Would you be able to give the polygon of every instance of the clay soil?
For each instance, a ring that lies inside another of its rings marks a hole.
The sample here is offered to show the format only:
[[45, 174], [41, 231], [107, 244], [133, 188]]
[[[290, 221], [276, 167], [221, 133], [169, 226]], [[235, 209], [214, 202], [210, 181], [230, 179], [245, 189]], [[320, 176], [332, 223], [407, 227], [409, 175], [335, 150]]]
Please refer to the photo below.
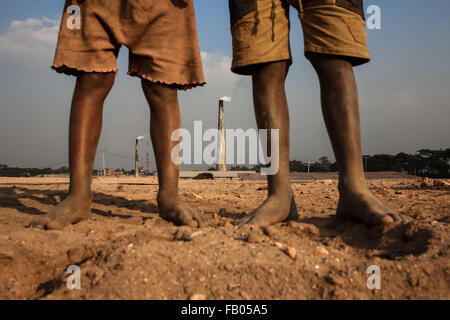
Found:
[[[335, 175], [292, 175], [293, 188], [300, 215], [299, 220], [280, 224], [261, 230], [238, 229], [234, 224], [239, 218], [255, 209], [266, 197], [266, 183], [257, 176], [244, 176], [240, 179], [181, 180], [180, 187], [183, 198], [206, 217], [207, 225], [200, 229], [176, 226], [159, 218], [156, 204], [157, 178], [95, 178], [93, 182], [94, 200], [91, 219], [68, 227], [62, 231], [51, 231], [27, 227], [32, 219], [47, 212], [67, 195], [68, 178], [0, 178], [0, 299], [318, 299], [450, 299], [450, 266], [449, 251], [450, 189], [444, 187], [422, 186], [417, 178], [392, 174], [379, 174], [369, 177], [368, 185], [374, 194], [396, 210], [413, 218], [411, 223], [369, 228], [353, 221], [338, 221], [334, 215], [338, 197]], [[81, 271], [81, 290], [69, 290], [66, 285], [69, 265], [78, 265]], [[367, 267], [377, 264], [381, 271], [381, 290], [367, 289]]]

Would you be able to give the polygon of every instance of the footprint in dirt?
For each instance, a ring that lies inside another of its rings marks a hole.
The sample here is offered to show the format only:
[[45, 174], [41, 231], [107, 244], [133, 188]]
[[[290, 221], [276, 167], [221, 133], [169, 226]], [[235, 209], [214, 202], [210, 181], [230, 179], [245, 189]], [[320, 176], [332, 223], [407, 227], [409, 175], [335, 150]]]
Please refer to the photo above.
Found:
[[404, 224], [393, 224], [369, 228], [360, 223], [348, 221], [340, 221], [336, 219], [316, 218], [302, 221], [315, 225], [320, 231], [319, 238], [331, 238], [340, 237], [348, 246], [369, 250], [375, 250], [379, 252], [378, 256], [382, 258], [392, 260], [397, 259], [411, 255], [418, 256], [426, 253], [429, 249], [431, 239], [435, 236], [433, 231], [427, 226], [414, 221]]
[[433, 238], [433, 232], [429, 229], [414, 222], [409, 223], [396, 226], [390, 230], [386, 230], [382, 235], [380, 239], [380, 243], [383, 251], [379, 256], [386, 259], [392, 260], [410, 255], [418, 256], [428, 252], [430, 240]]
[[382, 251], [377, 255], [381, 258], [392, 260], [399, 259], [410, 255], [417, 256], [421, 255], [427, 252], [429, 248], [430, 241], [433, 237], [433, 231], [426, 227], [415, 222], [411, 222], [407, 224], [394, 224], [369, 228], [361, 225], [357, 225], [347, 231], [345, 236], [346, 242], [350, 245], [372, 250]]

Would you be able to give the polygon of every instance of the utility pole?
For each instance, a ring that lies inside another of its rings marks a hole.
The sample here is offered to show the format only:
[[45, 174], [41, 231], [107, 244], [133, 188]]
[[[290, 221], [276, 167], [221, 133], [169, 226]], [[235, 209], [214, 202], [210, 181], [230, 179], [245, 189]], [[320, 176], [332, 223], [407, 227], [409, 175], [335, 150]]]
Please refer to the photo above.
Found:
[[149, 140], [151, 139], [148, 139], [147, 142], [146, 159], [146, 165], [147, 175], [150, 171], [150, 142]]

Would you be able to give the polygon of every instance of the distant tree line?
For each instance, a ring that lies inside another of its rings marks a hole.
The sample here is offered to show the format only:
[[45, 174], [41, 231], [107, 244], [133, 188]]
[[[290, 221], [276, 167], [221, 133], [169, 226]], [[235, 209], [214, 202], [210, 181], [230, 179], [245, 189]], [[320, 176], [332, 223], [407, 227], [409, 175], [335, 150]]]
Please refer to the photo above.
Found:
[[[32, 177], [46, 175], [52, 175], [69, 174], [69, 167], [61, 167], [57, 169], [47, 168], [30, 168], [8, 167], [10, 166], [0, 164], [0, 176], [5, 177]], [[124, 175], [134, 175], [135, 171], [133, 170], [118, 169], [114, 172], [120, 172]], [[99, 170], [93, 169], [93, 176], [103, 175], [103, 170]]]
[[[365, 171], [370, 172], [392, 171], [405, 173], [418, 176], [434, 178], [450, 178], [450, 148], [437, 150], [421, 149], [414, 155], [403, 153], [399, 153], [396, 155], [380, 154], [369, 156], [370, 155], [363, 156], [363, 160]], [[62, 174], [68, 174], [69, 170], [66, 166], [57, 169], [45, 168], [24, 168], [10, 167], [0, 164], [0, 176], [7, 177], [32, 177], [41, 175]], [[312, 163], [305, 163], [301, 161], [295, 160], [290, 161], [290, 172], [327, 172], [333, 172], [337, 171], [337, 166], [336, 162], [332, 162], [325, 156]], [[230, 167], [230, 171], [260, 171], [261, 165], [255, 166], [234, 166]], [[119, 169], [125, 175], [130, 175], [134, 174], [134, 170]], [[94, 175], [102, 175], [102, 170], [94, 170]], [[213, 172], [216, 168], [210, 168]]]
[[69, 168], [65, 167], [61, 167], [57, 169], [47, 168], [28, 168], [10, 167], [0, 164], [0, 176], [7, 177], [33, 177], [41, 175], [64, 174], [69, 174]]
[[[363, 161], [365, 172], [371, 172], [394, 171], [423, 177], [438, 178], [450, 178], [450, 148], [437, 150], [422, 149], [413, 155], [402, 152], [396, 155], [380, 154], [370, 156], [370, 155], [363, 156]], [[290, 161], [290, 172], [337, 172], [337, 162], [332, 162], [325, 156], [318, 159], [318, 161], [306, 163], [301, 161], [295, 160]], [[251, 167], [239, 166], [229, 168], [233, 171], [236, 170], [242, 171], [251, 170], [260, 172], [261, 165]]]
[[404, 153], [400, 153], [394, 156], [385, 154], [364, 157], [366, 167], [368, 172], [391, 171], [402, 172], [418, 176], [434, 178], [450, 178], [450, 148], [442, 150], [421, 149], [414, 155]]

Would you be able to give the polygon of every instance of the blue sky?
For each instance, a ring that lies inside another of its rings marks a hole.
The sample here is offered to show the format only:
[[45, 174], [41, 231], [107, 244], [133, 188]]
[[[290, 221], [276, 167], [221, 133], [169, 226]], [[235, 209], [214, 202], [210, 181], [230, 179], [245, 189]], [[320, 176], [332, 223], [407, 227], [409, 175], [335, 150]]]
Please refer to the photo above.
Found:
[[[450, 13], [450, 0], [375, 0], [365, 2], [365, 7], [374, 3], [382, 9], [382, 30], [368, 30], [368, 43], [373, 59], [371, 63], [355, 69], [360, 93], [363, 148], [366, 154], [381, 153], [413, 152], [421, 148], [449, 148], [450, 90], [450, 23], [448, 17]], [[67, 162], [67, 130], [70, 101], [74, 83], [73, 78], [49, 72], [55, 44], [57, 23], [43, 21], [44, 17], [58, 21], [65, 1], [59, 0], [32, 1], [18, 0], [1, 0], [0, 8], [0, 163], [24, 166], [42, 166]], [[216, 127], [217, 117], [217, 98], [224, 95], [233, 95], [233, 101], [228, 107], [226, 115], [227, 128], [255, 128], [249, 78], [234, 76], [229, 71], [231, 40], [229, 29], [228, 0], [195, 0], [200, 46], [205, 58], [205, 71], [208, 83], [206, 87], [180, 94], [184, 128], [192, 128], [194, 120], [203, 120], [206, 128]], [[294, 10], [291, 10], [291, 35], [294, 64], [288, 76], [287, 89], [291, 118], [291, 158], [306, 161], [325, 155], [333, 159], [332, 152], [321, 116], [317, 77], [303, 55], [301, 27]], [[132, 143], [135, 137], [147, 132], [149, 113], [137, 80], [126, 76], [127, 52], [122, 49], [118, 63], [119, 71], [116, 83], [105, 105], [104, 127], [99, 149], [133, 157]], [[132, 168], [132, 160], [110, 157], [107, 166]], [[11, 29], [12, 21], [26, 21], [31, 18], [41, 21], [42, 25], [36, 27], [25, 23], [21, 24], [24, 30]]]

